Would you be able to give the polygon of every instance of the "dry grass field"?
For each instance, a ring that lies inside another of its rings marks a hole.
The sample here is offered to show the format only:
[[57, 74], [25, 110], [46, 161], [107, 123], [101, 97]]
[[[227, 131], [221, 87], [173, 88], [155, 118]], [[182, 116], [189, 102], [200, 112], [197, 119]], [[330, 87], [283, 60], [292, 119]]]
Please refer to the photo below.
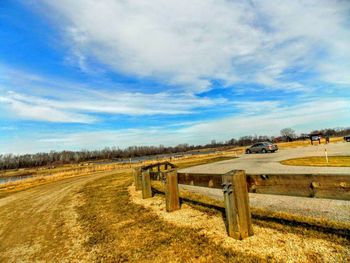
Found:
[[[230, 260], [241, 262], [343, 262], [350, 255], [349, 244], [348, 240], [333, 234], [327, 234], [295, 224], [286, 225], [273, 221], [262, 220], [258, 217], [253, 217], [253, 222], [254, 236], [248, 238], [240, 241], [230, 238], [227, 235], [222, 212], [216, 209], [206, 207], [186, 201], [182, 203], [181, 210], [170, 213], [165, 212], [165, 203], [163, 195], [157, 195], [151, 199], [142, 199], [140, 193], [135, 191], [133, 187], [129, 187], [129, 192], [134, 203], [139, 204], [148, 209], [150, 209], [166, 222], [178, 227], [184, 227], [192, 229], [209, 238], [214, 244], [219, 245], [223, 248], [232, 251], [236, 254], [241, 256]], [[215, 260], [209, 260], [209, 262], [215, 262]]]
[[[0, 262], [31, 262], [35, 261], [56, 262], [122, 262], [127, 261], [142, 262], [346, 262], [350, 257], [350, 240], [337, 234], [329, 234], [297, 224], [289, 225], [267, 220], [257, 217], [253, 220], [254, 236], [242, 241], [227, 238], [222, 211], [195, 204], [184, 199], [181, 210], [171, 213], [165, 213], [164, 195], [158, 194], [151, 199], [143, 200], [132, 185], [133, 181], [131, 168], [136, 165], [122, 164], [82, 164], [50, 168], [31, 169], [7, 172], [8, 176], [30, 171], [35, 177], [24, 181], [0, 185]], [[235, 155], [231, 151], [224, 153], [189, 157], [172, 160], [180, 168], [233, 158]], [[190, 200], [194, 196], [184, 192], [181, 196]]]
[[328, 159], [328, 164], [326, 158], [323, 156], [312, 156], [314, 157], [295, 158], [281, 161], [281, 164], [287, 165], [298, 166], [308, 166], [327, 167], [350, 167], [350, 156], [329, 156]]
[[[311, 145], [310, 140], [304, 140], [302, 141], [284, 142], [277, 143], [277, 144], [280, 150], [281, 149], [290, 148], [303, 146], [307, 146]], [[334, 137], [330, 138], [330, 143], [336, 143], [344, 141], [342, 137]], [[323, 137], [321, 140], [321, 144], [325, 144], [325, 140]], [[319, 143], [317, 142], [312, 142], [317, 145]]]
[[[157, 161], [146, 161], [132, 164], [111, 163], [111, 164], [86, 163], [56, 166], [42, 167], [38, 168], [22, 169], [2, 171], [0, 177], [33, 176], [27, 179], [0, 184], [0, 198], [8, 195], [12, 193], [20, 191], [36, 186], [72, 177], [89, 175], [98, 172], [119, 170], [152, 163]], [[235, 158], [231, 153], [227, 153], [208, 154], [190, 156], [173, 159], [180, 167], [186, 166], [189, 162], [192, 165], [197, 165], [209, 162], [215, 162]], [[157, 160], [162, 162], [163, 160]], [[168, 160], [170, 159], [163, 159]]]

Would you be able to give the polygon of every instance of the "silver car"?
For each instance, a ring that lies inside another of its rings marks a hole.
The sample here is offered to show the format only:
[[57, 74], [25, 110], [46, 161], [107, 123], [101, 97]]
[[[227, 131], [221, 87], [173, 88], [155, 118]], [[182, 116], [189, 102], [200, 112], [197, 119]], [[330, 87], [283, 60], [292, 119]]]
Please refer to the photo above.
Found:
[[253, 145], [246, 149], [246, 154], [255, 153], [261, 153], [274, 152], [278, 150], [278, 149], [277, 145], [273, 144], [269, 142], [260, 142]]

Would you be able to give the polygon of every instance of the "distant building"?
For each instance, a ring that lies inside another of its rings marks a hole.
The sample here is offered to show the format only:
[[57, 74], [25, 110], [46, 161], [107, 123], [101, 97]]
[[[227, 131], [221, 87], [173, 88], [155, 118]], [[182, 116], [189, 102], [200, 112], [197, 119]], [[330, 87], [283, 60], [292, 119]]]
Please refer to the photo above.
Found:
[[313, 133], [309, 135], [310, 140], [313, 141], [318, 141], [322, 138], [323, 134], [321, 133]]

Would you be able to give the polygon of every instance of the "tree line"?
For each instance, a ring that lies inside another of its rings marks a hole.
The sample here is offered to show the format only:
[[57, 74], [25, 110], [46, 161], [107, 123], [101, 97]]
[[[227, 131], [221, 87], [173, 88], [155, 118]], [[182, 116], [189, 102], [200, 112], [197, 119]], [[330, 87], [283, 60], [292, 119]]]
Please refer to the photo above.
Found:
[[[224, 147], [228, 147], [247, 146], [258, 142], [267, 141], [273, 142], [280, 141], [308, 139], [308, 134], [301, 134], [297, 136], [293, 129], [289, 128], [281, 130], [281, 136], [276, 137], [272, 136], [243, 136], [238, 139], [233, 138], [227, 141], [219, 142], [213, 140], [209, 143], [205, 145], [198, 145], [180, 144], [174, 147], [166, 147], [162, 145], [156, 146], [132, 146], [125, 149], [121, 149], [116, 147], [108, 147], [100, 150], [62, 151], [59, 152], [53, 151], [46, 153], [26, 154], [20, 155], [8, 154], [0, 155], [0, 170], [36, 167], [51, 165], [68, 164], [90, 161], [108, 160], [115, 159], [122, 159], [162, 154], [173, 154], [202, 149]], [[322, 134], [325, 136], [344, 136], [350, 133], [350, 128], [338, 128], [336, 129], [326, 129], [313, 131], [309, 134]]]

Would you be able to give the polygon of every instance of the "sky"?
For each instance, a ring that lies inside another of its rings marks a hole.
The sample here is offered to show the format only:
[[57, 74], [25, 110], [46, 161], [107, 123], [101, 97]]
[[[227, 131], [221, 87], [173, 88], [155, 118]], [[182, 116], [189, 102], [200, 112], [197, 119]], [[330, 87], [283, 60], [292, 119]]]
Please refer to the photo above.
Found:
[[33, 153], [54, 150], [98, 149], [115, 146], [122, 148], [135, 145], [149, 145], [206, 144], [212, 140], [223, 141], [246, 135], [279, 135], [281, 129], [289, 127], [300, 133], [323, 128], [350, 127], [350, 0], [334, 0], [283, 1], [275, 0], [166, 0], [139, 1], [135, 0], [0, 0], [0, 153]]

